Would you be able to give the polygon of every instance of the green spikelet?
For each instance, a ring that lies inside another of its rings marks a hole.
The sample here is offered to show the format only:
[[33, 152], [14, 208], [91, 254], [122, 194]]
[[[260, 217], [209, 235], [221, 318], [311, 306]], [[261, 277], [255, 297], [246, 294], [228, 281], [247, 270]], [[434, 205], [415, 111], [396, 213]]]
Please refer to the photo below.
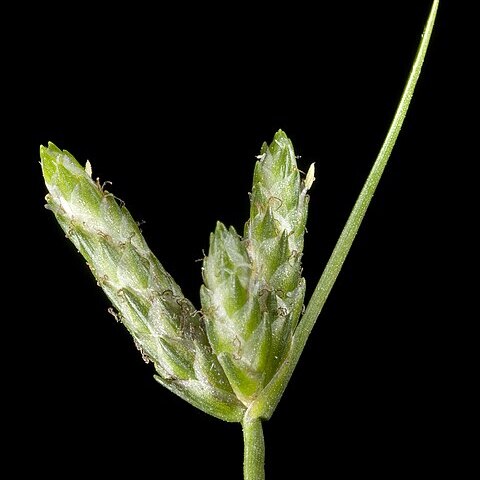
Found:
[[116, 316], [126, 326], [145, 359], [153, 362], [158, 374], [155, 378], [164, 386], [204, 411], [228, 421], [240, 421], [243, 415], [244, 408], [235, 395], [208, 342], [201, 317], [190, 302], [183, 295], [180, 288], [151, 252], [142, 236], [138, 227], [125, 207], [118, 204], [113, 196], [91, 178], [91, 167], [82, 168], [72, 155], [50, 143], [48, 148], [41, 146], [40, 153], [45, 181], [48, 189], [47, 202], [67, 236], [85, 258], [99, 285], [104, 291], [118, 312]]
[[305, 282], [301, 275], [301, 259], [308, 204], [307, 191], [313, 181], [313, 167], [309, 172], [306, 181], [301, 180], [292, 144], [283, 131], [278, 131], [270, 147], [264, 144], [255, 168], [251, 198], [250, 218], [245, 226], [243, 239], [233, 228], [227, 229], [220, 222], [211, 236], [209, 254], [204, 260], [203, 272], [204, 282], [201, 291], [201, 298], [209, 340], [238, 398], [248, 406], [272, 377], [286, 357], [290, 348], [292, 336], [302, 310], [305, 291]]

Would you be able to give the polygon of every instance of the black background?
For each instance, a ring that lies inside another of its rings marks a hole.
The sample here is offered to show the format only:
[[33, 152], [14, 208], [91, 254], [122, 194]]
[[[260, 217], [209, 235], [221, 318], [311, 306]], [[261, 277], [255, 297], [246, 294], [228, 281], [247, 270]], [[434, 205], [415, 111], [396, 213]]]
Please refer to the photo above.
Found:
[[[217, 218], [241, 230], [248, 215], [248, 197], [255, 158], [261, 144], [281, 128], [293, 139], [301, 170], [316, 162], [316, 181], [312, 189], [303, 267], [310, 295], [384, 138], [408, 74], [430, 6], [430, 1], [396, 2], [323, 2], [309, 8], [296, 4], [264, 14], [255, 8], [197, 6], [154, 12], [139, 6], [101, 12], [83, 5], [63, 11], [38, 10], [35, 27], [20, 27], [13, 38], [25, 33], [23, 47], [10, 51], [12, 88], [5, 90], [5, 103], [14, 105], [6, 127], [14, 140], [9, 154], [18, 170], [10, 177], [21, 196], [20, 211], [13, 209], [12, 224], [18, 236], [8, 240], [20, 253], [12, 275], [17, 316], [7, 324], [7, 334], [15, 351], [9, 358], [13, 415], [18, 419], [9, 443], [31, 460], [17, 464], [18, 472], [34, 467], [38, 474], [62, 475], [69, 471], [112, 475], [153, 473], [157, 478], [241, 478], [242, 442], [240, 427], [207, 417], [154, 382], [152, 365], [145, 365], [125, 330], [106, 311], [109, 306], [74, 247], [66, 241], [50, 213], [43, 209], [45, 191], [38, 162], [38, 146], [50, 140], [73, 153], [80, 162], [91, 160], [94, 176], [113, 183], [111, 190], [126, 203], [135, 219], [145, 221], [142, 228], [149, 245], [189, 297], [198, 305], [201, 260]], [[427, 59], [409, 114], [387, 169], [347, 261], [311, 337], [292, 380], [273, 418], [265, 424], [267, 478], [277, 478], [294, 467], [299, 478], [334, 478], [355, 472], [382, 475], [428, 470], [431, 463], [446, 467], [451, 460], [439, 452], [449, 421], [444, 415], [444, 378], [449, 375], [446, 325], [439, 321], [445, 246], [438, 243], [450, 212], [443, 194], [449, 159], [453, 101], [448, 91], [452, 56], [449, 3], [443, 1]], [[13, 193], [6, 193], [4, 203], [12, 205]]]

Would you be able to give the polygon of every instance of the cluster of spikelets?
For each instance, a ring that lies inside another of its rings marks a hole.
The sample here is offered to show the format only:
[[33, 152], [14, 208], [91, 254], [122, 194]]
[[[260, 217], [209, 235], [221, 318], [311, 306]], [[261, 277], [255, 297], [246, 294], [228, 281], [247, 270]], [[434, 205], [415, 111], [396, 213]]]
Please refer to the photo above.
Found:
[[208, 256], [204, 257], [203, 270], [204, 284], [201, 288], [202, 310], [198, 310], [184, 297], [180, 288], [149, 249], [136, 223], [123, 205], [119, 205], [112, 194], [91, 178], [91, 168], [89, 164], [84, 168], [67, 152], [50, 143], [48, 147], [41, 147], [42, 167], [48, 191], [47, 202], [67, 236], [85, 258], [98, 283], [114, 306], [117, 318], [126, 326], [144, 357], [154, 363], [158, 381], [173, 392], [204, 411], [228, 421], [241, 421], [245, 412], [287, 359], [295, 329], [303, 308], [305, 283], [301, 275], [301, 260], [308, 202], [307, 191], [313, 180], [313, 168], [302, 180], [291, 142], [283, 132], [279, 130], [270, 146], [264, 144], [255, 167], [251, 197], [250, 217], [245, 225], [243, 236], [219, 223], [211, 235]]

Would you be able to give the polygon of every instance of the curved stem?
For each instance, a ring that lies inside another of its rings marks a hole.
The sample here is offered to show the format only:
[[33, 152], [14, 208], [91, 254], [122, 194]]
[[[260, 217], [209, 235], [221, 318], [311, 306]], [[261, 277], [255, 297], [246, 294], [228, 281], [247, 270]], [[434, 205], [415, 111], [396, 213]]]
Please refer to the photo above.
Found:
[[360, 226], [386, 165], [400, 131], [413, 95], [414, 89], [420, 74], [433, 28], [438, 7], [440, 0], [434, 0], [411, 71], [389, 130], [371, 171], [340, 236], [303, 316], [294, 334], [292, 348], [289, 357], [276, 374], [250, 407], [248, 413], [252, 417], [270, 418], [284, 391], [297, 364], [309, 336], [335, 282]]
[[244, 445], [244, 480], [265, 480], [265, 474], [264, 469], [265, 449], [264, 440], [261, 420], [259, 418], [251, 419], [247, 414], [242, 422]]

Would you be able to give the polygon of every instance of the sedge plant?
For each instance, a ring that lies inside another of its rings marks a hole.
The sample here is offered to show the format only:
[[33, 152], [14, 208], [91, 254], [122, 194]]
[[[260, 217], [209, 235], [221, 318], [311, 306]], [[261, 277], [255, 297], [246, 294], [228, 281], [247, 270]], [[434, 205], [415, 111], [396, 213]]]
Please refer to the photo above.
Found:
[[227, 422], [237, 422], [242, 425], [244, 441], [244, 479], [249, 480], [264, 480], [264, 444], [262, 422], [270, 419], [288, 383], [314, 325], [341, 269], [383, 172], [404, 120], [425, 57], [439, 2], [434, 0], [413, 66], [391, 126], [372, 169], [308, 304], [304, 307], [305, 281], [302, 275], [301, 261], [309, 200], [308, 192], [314, 180], [314, 166], [310, 166], [305, 177], [300, 173], [291, 141], [283, 131], [278, 131], [269, 145], [263, 144], [255, 166], [250, 203], [250, 215], [241, 234], [219, 222], [210, 237], [210, 247], [202, 266], [201, 308], [196, 308], [183, 294], [181, 289], [149, 249], [137, 225], [125, 207], [92, 176], [91, 165], [81, 166], [70, 153], [50, 143], [40, 148], [41, 164], [48, 192], [47, 204], [67, 236], [86, 260], [97, 282], [112, 303], [114, 315], [125, 325], [145, 359], [153, 363], [159, 383], [202, 411]]

